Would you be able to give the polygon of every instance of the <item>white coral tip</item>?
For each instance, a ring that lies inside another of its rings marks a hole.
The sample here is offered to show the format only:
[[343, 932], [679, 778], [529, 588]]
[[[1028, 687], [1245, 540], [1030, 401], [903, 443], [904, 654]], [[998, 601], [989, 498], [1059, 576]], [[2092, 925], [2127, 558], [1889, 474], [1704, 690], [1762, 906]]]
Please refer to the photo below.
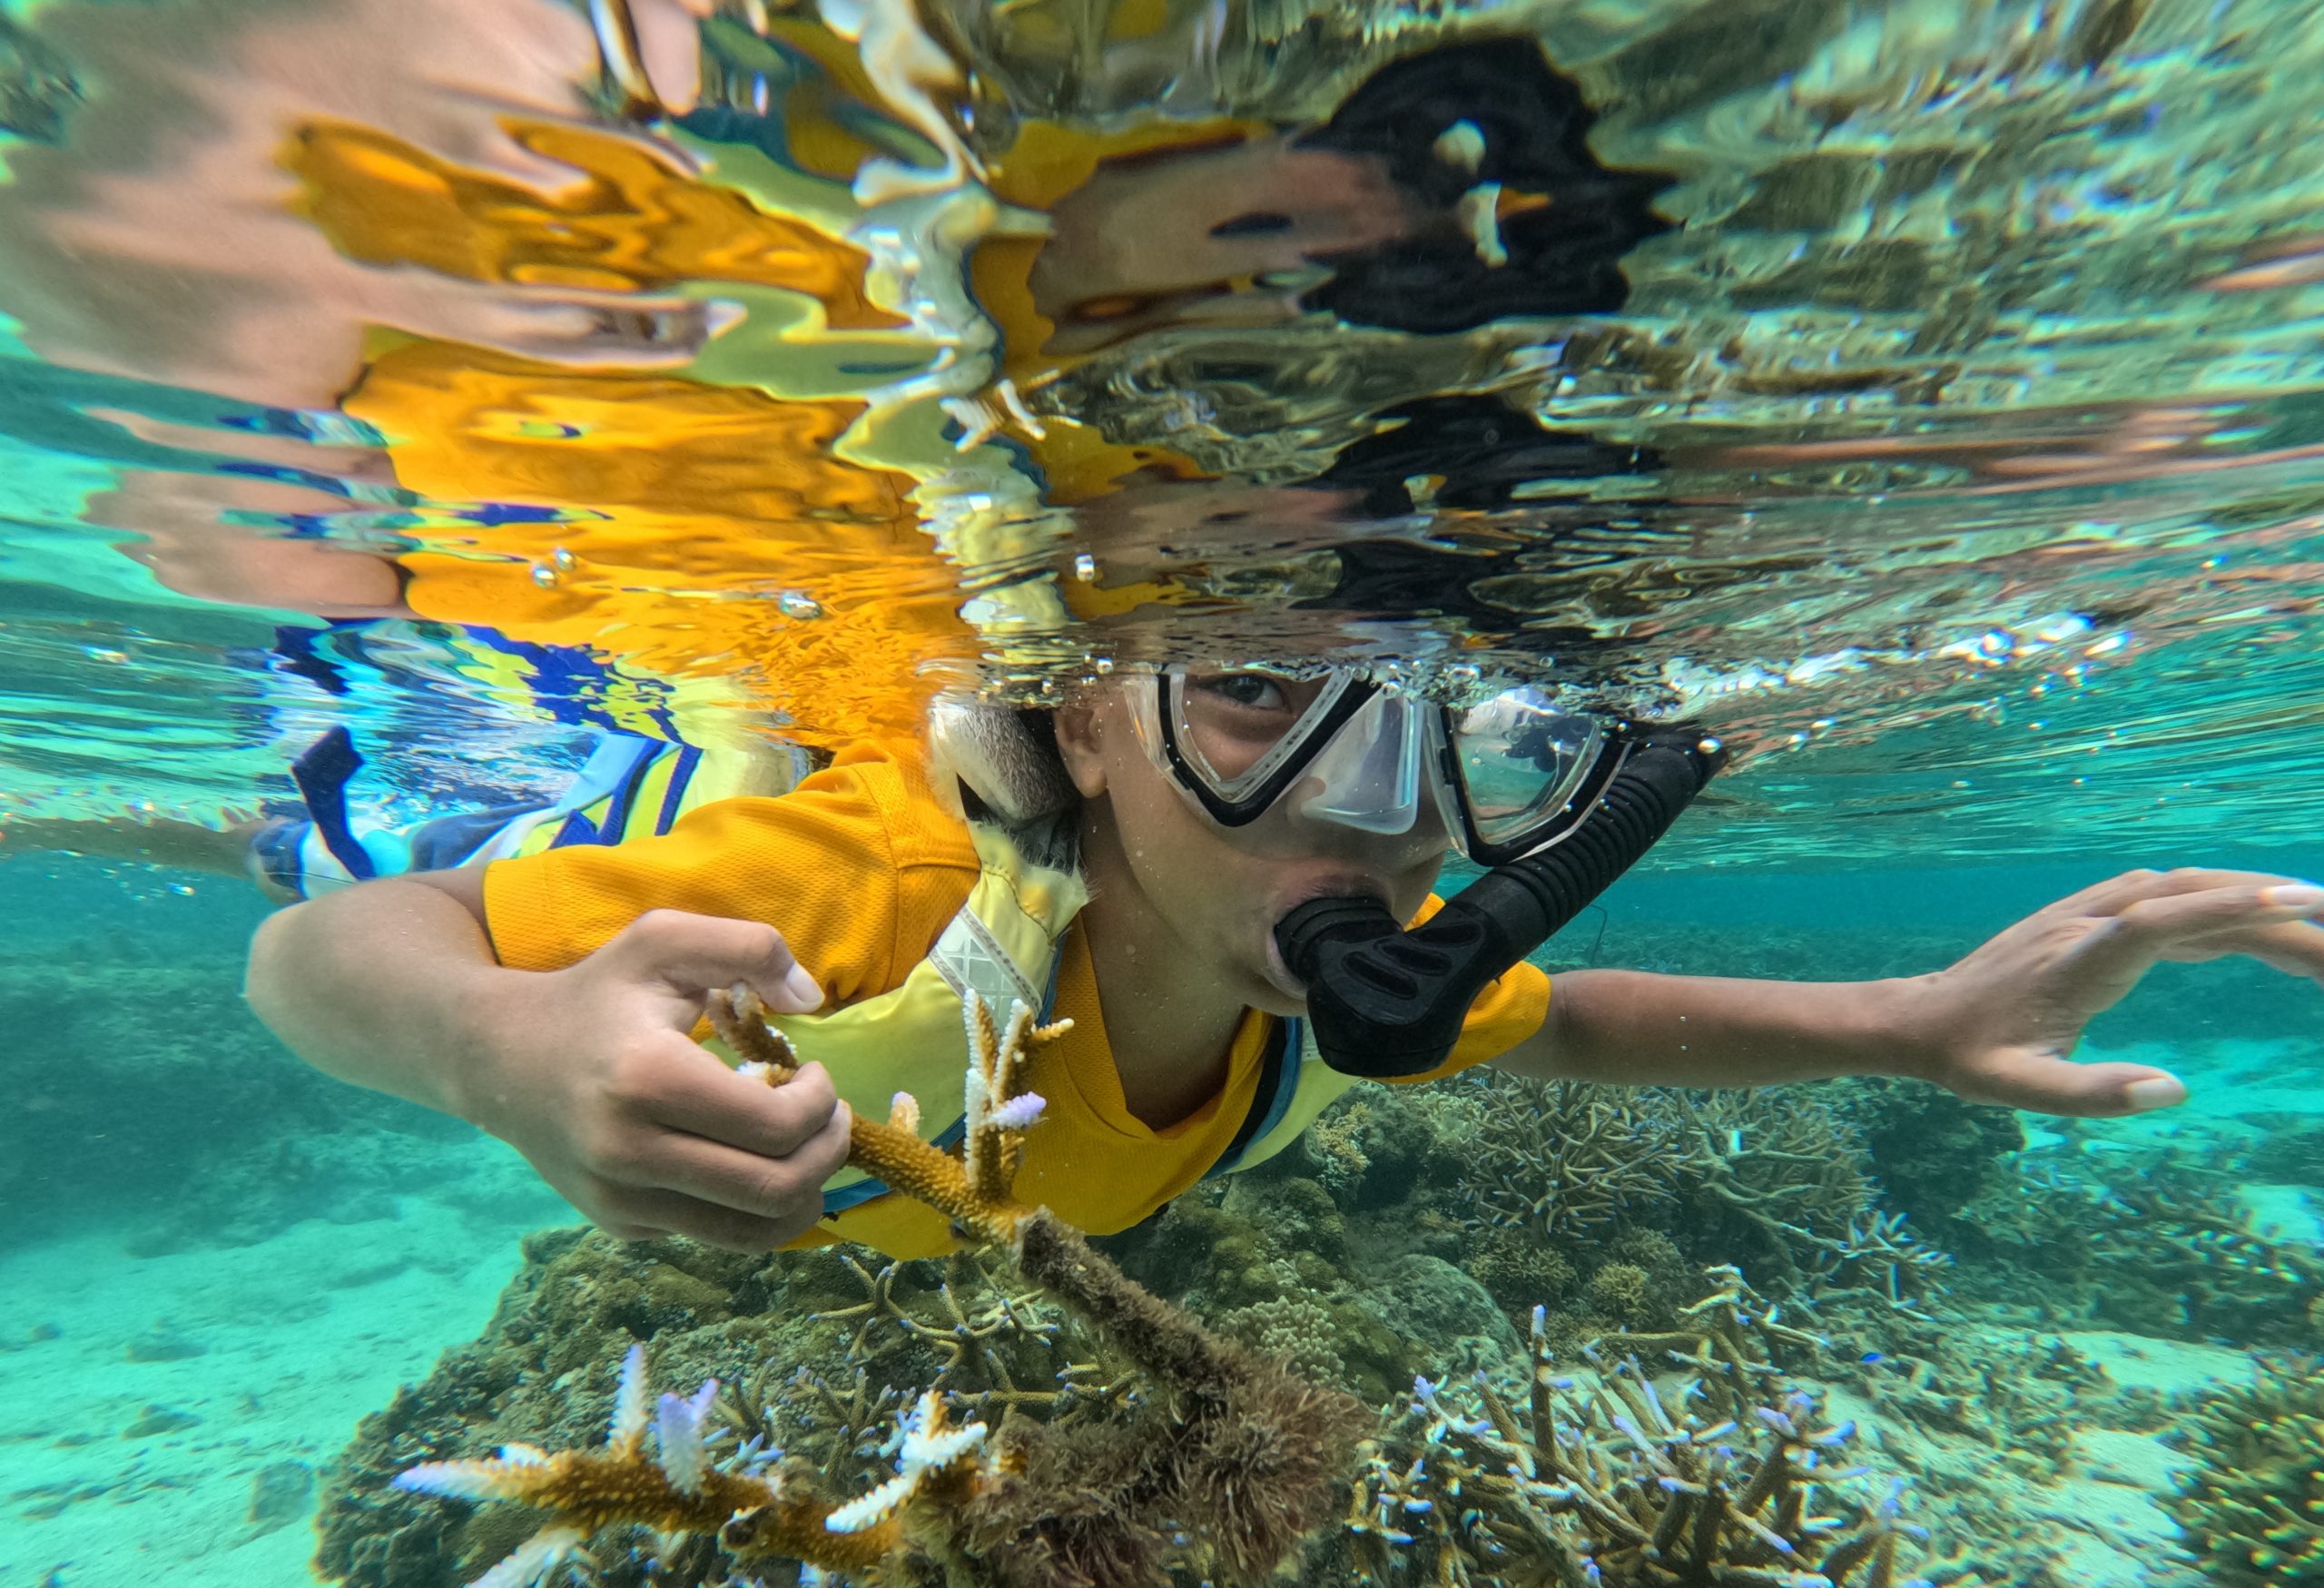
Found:
[[973, 1423], [954, 1428], [940, 1428], [942, 1403], [935, 1391], [924, 1393], [899, 1420], [899, 1473], [908, 1476], [947, 1465], [980, 1445], [988, 1431], [982, 1423]]
[[613, 1415], [608, 1434], [608, 1444], [616, 1450], [634, 1449], [645, 1433], [649, 1414], [645, 1366], [645, 1349], [642, 1343], [632, 1343], [622, 1362]]
[[691, 1494], [700, 1492], [705, 1464], [703, 1427], [718, 1388], [717, 1379], [707, 1380], [692, 1398], [665, 1394], [659, 1398], [655, 1425], [659, 1454], [659, 1465], [670, 1483], [682, 1493]]
[[832, 1511], [823, 1521], [826, 1531], [842, 1534], [858, 1533], [879, 1524], [893, 1513], [919, 1486], [920, 1474], [913, 1472], [899, 1474], [868, 1493]]
[[581, 1555], [586, 1535], [577, 1528], [556, 1524], [541, 1529], [468, 1588], [536, 1588], [561, 1567], [573, 1564]]
[[471, 1459], [419, 1464], [392, 1478], [391, 1485], [404, 1491], [472, 1501], [483, 1501], [512, 1497], [511, 1472], [500, 1463]]
[[892, 1097], [889, 1123], [892, 1127], [917, 1134], [920, 1129], [921, 1112], [916, 1098], [911, 1092], [898, 1091]]
[[1044, 1098], [1039, 1093], [1024, 1092], [991, 1109], [987, 1113], [987, 1121], [998, 1128], [1013, 1130], [1025, 1130], [1039, 1119], [1046, 1106]]
[[975, 1423], [933, 1435], [916, 1431], [906, 1434], [901, 1462], [903, 1471], [913, 1474], [945, 1466], [980, 1446], [988, 1432], [982, 1423]]

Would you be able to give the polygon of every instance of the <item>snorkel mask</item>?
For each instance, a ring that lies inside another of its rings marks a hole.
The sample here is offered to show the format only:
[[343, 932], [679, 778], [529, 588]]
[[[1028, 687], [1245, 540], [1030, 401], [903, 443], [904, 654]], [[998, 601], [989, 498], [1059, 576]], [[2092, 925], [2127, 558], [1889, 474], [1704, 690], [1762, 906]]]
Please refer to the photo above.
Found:
[[1462, 854], [1488, 870], [1423, 925], [1407, 931], [1375, 897], [1312, 899], [1276, 924], [1275, 940], [1288, 968], [1306, 984], [1309, 1025], [1324, 1060], [1340, 1071], [1375, 1079], [1423, 1073], [1445, 1061], [1477, 993], [1574, 917], [1657, 842], [1724, 762], [1718, 743], [1692, 731], [1566, 708], [1537, 687], [1476, 688], [1457, 698], [1431, 699], [1344, 671], [1305, 679], [1264, 672], [1169, 670], [1128, 681], [1137, 733], [1154, 764], [1199, 812], [1231, 834], [1279, 810], [1299, 820], [1388, 834], [1410, 832], [1431, 804]]

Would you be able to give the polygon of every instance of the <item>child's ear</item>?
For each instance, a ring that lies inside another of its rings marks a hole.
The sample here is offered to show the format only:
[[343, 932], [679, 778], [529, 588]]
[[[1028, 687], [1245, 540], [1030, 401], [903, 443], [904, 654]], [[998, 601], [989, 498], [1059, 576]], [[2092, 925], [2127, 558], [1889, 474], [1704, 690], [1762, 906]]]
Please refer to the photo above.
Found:
[[1085, 698], [1057, 708], [1052, 715], [1058, 753], [1070, 780], [1084, 799], [1093, 799], [1104, 794], [1107, 787], [1104, 759], [1100, 747], [1100, 702]]

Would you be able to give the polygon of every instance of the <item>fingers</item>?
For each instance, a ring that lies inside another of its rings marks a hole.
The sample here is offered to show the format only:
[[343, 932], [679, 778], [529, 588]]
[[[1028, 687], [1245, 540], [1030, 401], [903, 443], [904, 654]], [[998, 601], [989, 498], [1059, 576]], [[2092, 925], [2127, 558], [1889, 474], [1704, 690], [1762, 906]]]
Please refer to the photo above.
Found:
[[847, 1163], [851, 1119], [842, 1106], [818, 1134], [793, 1154], [782, 1159], [766, 1158], [696, 1137], [670, 1133], [654, 1144], [653, 1189], [669, 1190], [755, 1218], [786, 1224], [793, 1235], [813, 1224], [822, 1216], [822, 1188]]
[[780, 1159], [763, 1157], [680, 1132], [664, 1132], [638, 1149], [621, 1169], [629, 1183], [599, 1182], [584, 1209], [608, 1233], [625, 1240], [676, 1235], [728, 1249], [760, 1253], [781, 1246], [814, 1226], [822, 1214], [822, 1186], [846, 1163], [850, 1119], [842, 1106], [797, 1151]]
[[[2315, 885], [2280, 874], [2213, 868], [2186, 867], [2165, 872], [2141, 870], [2122, 873], [2083, 889], [2042, 912], [2112, 915], [2139, 902], [2202, 892], [2241, 889], [2251, 894], [2270, 889], [2311, 888]], [[2314, 903], [2324, 906], [2324, 891], [2319, 891]]]
[[844, 1113], [824, 1066], [811, 1062], [790, 1081], [778, 1087], [736, 1072], [704, 1053], [704, 1064], [666, 1067], [646, 1111], [655, 1124], [749, 1154], [779, 1159], [795, 1154], [828, 1133], [835, 1114], [840, 1118], [842, 1157], [845, 1149]]
[[783, 1246], [812, 1225], [814, 1219], [763, 1218], [673, 1191], [626, 1187], [606, 1199], [608, 1210], [592, 1220], [607, 1234], [625, 1242], [676, 1236], [726, 1250], [757, 1254]]
[[781, 1088], [739, 1075], [688, 1043], [640, 1068], [639, 1090], [612, 1098], [617, 1110], [581, 1147], [582, 1194], [574, 1200], [607, 1231], [625, 1240], [673, 1233], [739, 1250], [769, 1250], [813, 1225], [822, 1214], [822, 1186], [845, 1166], [850, 1148], [850, 1116], [821, 1065], [811, 1065]]
[[[2096, 990], [2106, 1003], [2118, 997], [2157, 961], [2168, 957], [2209, 957], [2205, 941], [2258, 928], [2297, 923], [2307, 916], [2324, 912], [2324, 891], [2259, 873], [2207, 873], [2230, 880], [2205, 887], [2158, 893], [2122, 902], [2074, 948], [2073, 957], [2099, 983]], [[2222, 944], [2216, 952], [2236, 952]]]
[[2052, 1053], [2025, 1049], [2001, 1050], [1958, 1072], [1948, 1081], [1954, 1090], [1970, 1100], [2017, 1108], [2044, 1114], [2088, 1118], [2122, 1117], [2173, 1106], [2186, 1100], [2187, 1089], [2175, 1076], [2153, 1067], [2121, 1062], [2078, 1064]]
[[822, 990], [795, 959], [782, 934], [764, 923], [656, 909], [643, 914], [599, 951], [635, 974], [656, 980], [691, 1003], [694, 1018], [699, 1016], [703, 991], [743, 981], [751, 986], [771, 1011], [804, 1014], [822, 1006]]
[[2166, 957], [2185, 960], [2212, 959], [2228, 954], [2245, 954], [2286, 973], [2324, 981], [2324, 928], [2301, 921], [2243, 927], [2210, 935], [2181, 946]]

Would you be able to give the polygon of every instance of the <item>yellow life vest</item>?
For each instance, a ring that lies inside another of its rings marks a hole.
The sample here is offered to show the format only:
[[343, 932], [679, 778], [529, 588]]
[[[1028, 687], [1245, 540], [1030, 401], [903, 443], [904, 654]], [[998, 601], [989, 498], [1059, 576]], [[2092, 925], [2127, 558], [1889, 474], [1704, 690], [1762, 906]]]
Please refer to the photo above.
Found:
[[[1060, 942], [1088, 896], [1079, 876], [1034, 863], [999, 828], [978, 822], [970, 826], [981, 867], [968, 898], [928, 954], [893, 990], [829, 1012], [772, 1016], [772, 1022], [804, 1056], [824, 1063], [841, 1097], [857, 1113], [885, 1119], [896, 1092], [908, 1092], [918, 1101], [922, 1138], [944, 1148], [958, 1142], [964, 1128], [963, 1090], [968, 1059], [961, 1001], [972, 990], [1002, 1019], [1018, 1001], [1045, 1015], [1053, 999]], [[1277, 1021], [1250, 1113], [1206, 1175], [1252, 1167], [1281, 1151], [1356, 1080], [1324, 1065], [1299, 1020]], [[887, 1186], [852, 1167], [826, 1183], [824, 1234], [849, 1237], [848, 1211], [886, 1193]], [[731, 1064], [735, 1057], [714, 1040], [712, 1049]]]

